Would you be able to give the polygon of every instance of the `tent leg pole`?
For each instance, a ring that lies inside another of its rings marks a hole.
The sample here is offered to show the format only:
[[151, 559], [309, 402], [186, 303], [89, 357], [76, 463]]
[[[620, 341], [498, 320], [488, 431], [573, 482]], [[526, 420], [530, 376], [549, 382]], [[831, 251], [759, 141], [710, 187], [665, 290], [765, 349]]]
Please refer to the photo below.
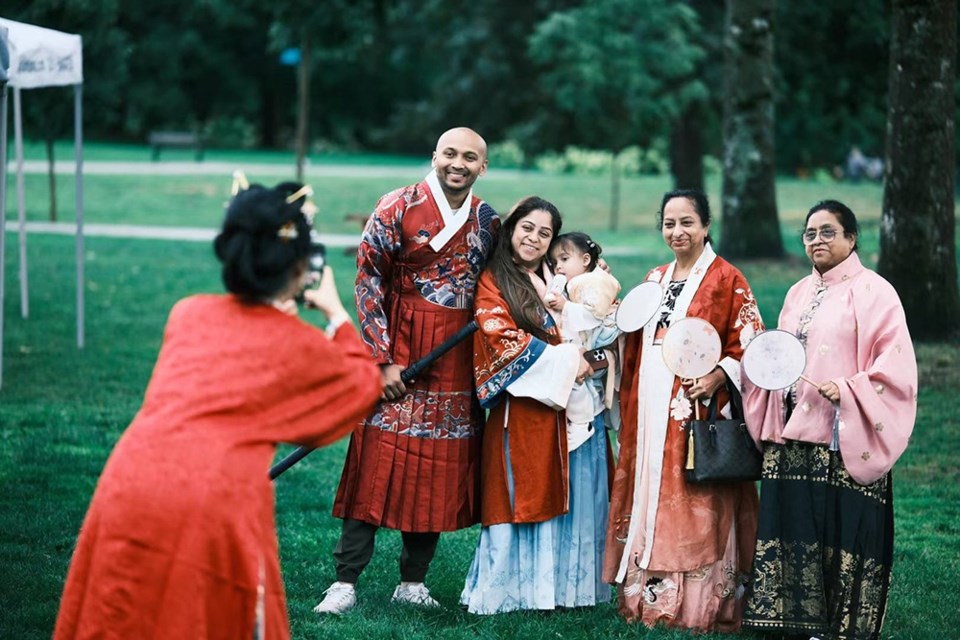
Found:
[[25, 209], [25, 192], [23, 168], [23, 143], [21, 99], [21, 91], [20, 87], [14, 87], [13, 94], [14, 116], [15, 147], [17, 174], [17, 196], [19, 240], [19, 255], [21, 306], [21, 314], [23, 318], [27, 318], [29, 314], [26, 232]]
[[6, 221], [6, 179], [8, 166], [7, 159], [7, 118], [8, 88], [6, 83], [2, 83], [2, 89], [0, 89], [0, 159], [2, 159], [2, 171], [0, 171], [0, 388], [2, 388], [3, 376], [3, 371], [5, 288], [5, 245], [6, 239], [5, 235]]
[[83, 133], [82, 110], [82, 84], [76, 84], [75, 89], [75, 158], [76, 174], [75, 181], [76, 185], [75, 204], [76, 230], [76, 258], [77, 280], [77, 342], [78, 348], [83, 348], [85, 340], [84, 330], [85, 326], [84, 283], [83, 188]]

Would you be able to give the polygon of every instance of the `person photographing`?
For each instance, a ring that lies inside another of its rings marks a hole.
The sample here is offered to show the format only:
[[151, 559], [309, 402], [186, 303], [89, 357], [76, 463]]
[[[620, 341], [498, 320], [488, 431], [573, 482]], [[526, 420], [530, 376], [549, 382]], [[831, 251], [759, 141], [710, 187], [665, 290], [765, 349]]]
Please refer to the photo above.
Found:
[[269, 188], [240, 181], [214, 245], [228, 295], [193, 295], [178, 302], [170, 313], [158, 359], [139, 412], [119, 440], [103, 470], [82, 527], [69, 570], [54, 633], [58, 640], [83, 637], [150, 638], [198, 637], [284, 639], [289, 633], [274, 519], [274, 491], [267, 472], [278, 442], [294, 442], [319, 448], [341, 438], [372, 409], [381, 392], [380, 373], [363, 346], [339, 298], [330, 267], [325, 268], [318, 287], [302, 292], [306, 301], [327, 319], [326, 332], [300, 319], [294, 298], [303, 288], [311, 244], [307, 190], [292, 182]]

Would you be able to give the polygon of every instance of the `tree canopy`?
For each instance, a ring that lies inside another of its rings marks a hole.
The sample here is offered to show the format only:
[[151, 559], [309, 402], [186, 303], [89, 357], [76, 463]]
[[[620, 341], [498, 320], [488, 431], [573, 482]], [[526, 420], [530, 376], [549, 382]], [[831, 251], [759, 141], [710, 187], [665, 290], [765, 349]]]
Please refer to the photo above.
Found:
[[[443, 127], [466, 123], [480, 130], [491, 143], [514, 139], [528, 155], [573, 145], [614, 150], [657, 143], [664, 149], [679, 115], [692, 103], [699, 104], [697, 118], [706, 153], [721, 158], [722, 57], [717, 50], [723, 27], [714, 2], [657, 0], [478, 0], [468, 3], [408, 0], [310, 3], [303, 0], [208, 0], [176, 6], [156, 0], [13, 0], [4, 5], [5, 17], [82, 34], [85, 47], [85, 129], [89, 137], [142, 141], [150, 130], [162, 128], [203, 130], [214, 145], [292, 148], [296, 118], [296, 69], [281, 64], [280, 51], [301, 45], [302, 34], [309, 32], [312, 52], [310, 133], [315, 145], [420, 153]], [[774, 59], [775, 139], [778, 172], [808, 171], [840, 165], [853, 144], [869, 155], [882, 155], [886, 108], [886, 71], [891, 13], [885, 0], [839, 0], [829, 3], [776, 2]], [[33, 99], [25, 102], [30, 136], [40, 118], [49, 123], [70, 105]]]

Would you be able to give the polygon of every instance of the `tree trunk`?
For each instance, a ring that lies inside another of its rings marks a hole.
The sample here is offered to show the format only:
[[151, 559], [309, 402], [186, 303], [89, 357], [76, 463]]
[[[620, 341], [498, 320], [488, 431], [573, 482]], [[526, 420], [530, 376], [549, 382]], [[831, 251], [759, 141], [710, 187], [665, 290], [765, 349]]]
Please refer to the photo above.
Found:
[[890, 63], [885, 178], [878, 270], [897, 290], [905, 308], [908, 324], [914, 337], [925, 339], [944, 338], [956, 333], [960, 324], [960, 297], [957, 280], [954, 197], [954, 100], [957, 16], [957, 0], [894, 0]]
[[725, 98], [724, 103], [724, 147], [722, 200], [723, 222], [721, 247], [725, 257], [782, 257], [784, 253], [776, 205], [774, 155], [773, 48], [773, 0], [727, 0], [724, 45]]
[[49, 201], [49, 219], [52, 223], [57, 221], [57, 201], [56, 190], [55, 167], [54, 138], [49, 136], [45, 138], [45, 144], [48, 161], [48, 179]]
[[259, 79], [260, 106], [258, 111], [259, 123], [259, 143], [261, 147], [273, 149], [277, 147], [277, 131], [278, 93], [277, 88], [278, 82], [265, 75]]
[[611, 163], [611, 188], [610, 211], [610, 231], [617, 231], [619, 219], [620, 197], [620, 165], [618, 155], [619, 154], [613, 151]]
[[301, 57], [298, 69], [298, 116], [296, 134], [296, 178], [298, 182], [304, 182], [304, 167], [308, 146], [308, 131], [310, 100], [311, 68], [311, 48], [309, 31], [304, 30], [301, 42]]
[[670, 169], [675, 189], [693, 189], [704, 190], [703, 145], [703, 135], [701, 125], [703, 116], [701, 103], [695, 102], [690, 104], [673, 124], [670, 145]]

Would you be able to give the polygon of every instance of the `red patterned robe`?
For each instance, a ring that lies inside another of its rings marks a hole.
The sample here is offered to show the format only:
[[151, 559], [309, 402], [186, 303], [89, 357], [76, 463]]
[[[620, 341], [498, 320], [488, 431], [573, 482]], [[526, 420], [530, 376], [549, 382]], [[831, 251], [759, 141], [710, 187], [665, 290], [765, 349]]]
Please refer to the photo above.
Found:
[[380, 375], [351, 326], [340, 326], [331, 341], [319, 329], [266, 305], [245, 305], [232, 296], [205, 295], [188, 298], [174, 306], [166, 327], [163, 344], [140, 411], [117, 444], [102, 473], [81, 530], [67, 578], [54, 633], [55, 640], [78, 638], [179, 640], [185, 638], [282, 640], [289, 636], [274, 517], [274, 490], [267, 473], [279, 440], [319, 447], [346, 435], [354, 423], [371, 409], [380, 393]]
[[[488, 429], [483, 438], [482, 475], [482, 524], [486, 527], [503, 523], [522, 524], [544, 522], [567, 512], [569, 508], [569, 478], [565, 415], [564, 411], [579, 364], [579, 346], [561, 343], [560, 332], [549, 315], [545, 319], [545, 327], [551, 339], [548, 343], [518, 328], [492, 273], [488, 271], [480, 278], [474, 311], [480, 328], [475, 334], [473, 359], [478, 396], [484, 407], [489, 409]], [[538, 376], [539, 383], [527, 380], [525, 390], [514, 395], [506, 393], [509, 386], [514, 392], [521, 387], [520, 381], [541, 358], [550, 368], [550, 381]], [[509, 464], [505, 454], [507, 437], [510, 443]]]
[[[680, 379], [666, 368], [654, 331], [662, 316], [659, 312], [642, 330], [627, 335], [621, 385], [622, 424], [619, 437], [621, 447], [613, 484], [603, 577], [617, 584], [619, 611], [627, 620], [712, 631], [733, 631], [740, 627], [743, 587], [751, 567], [759, 507], [756, 488], [752, 482], [687, 484], [682, 473], [686, 455], [686, 440], [683, 426], [694, 410], [683, 393]], [[740, 360], [746, 343], [763, 328], [753, 293], [741, 272], [714, 253], [708, 243], [674, 302], [668, 299], [660, 310], [669, 314], [668, 324], [688, 316], [708, 320], [719, 333], [722, 347], [719, 365], [739, 387]], [[675, 263], [655, 268], [646, 279], [669, 285]], [[722, 387], [718, 392], [721, 406], [728, 404], [728, 394]]]
[[[423, 372], [397, 401], [385, 401], [353, 432], [334, 506], [334, 515], [409, 532], [435, 532], [456, 530], [474, 524], [479, 518], [478, 485], [480, 436], [484, 418], [473, 393], [472, 344], [466, 339]], [[434, 250], [429, 243], [443, 228], [441, 212], [426, 181], [383, 195], [366, 226], [358, 254], [356, 300], [362, 335], [378, 364], [411, 365], [472, 320], [476, 282], [491, 250], [501, 224], [494, 209], [473, 196], [466, 222], [440, 250]]]

